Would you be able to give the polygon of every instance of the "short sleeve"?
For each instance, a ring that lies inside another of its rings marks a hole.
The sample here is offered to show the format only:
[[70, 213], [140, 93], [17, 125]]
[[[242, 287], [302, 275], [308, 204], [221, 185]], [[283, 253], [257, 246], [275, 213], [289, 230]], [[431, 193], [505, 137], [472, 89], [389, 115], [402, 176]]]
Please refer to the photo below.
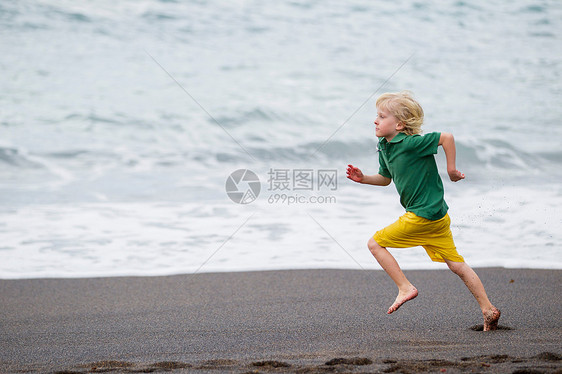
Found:
[[441, 134], [440, 132], [433, 132], [420, 136], [413, 136], [409, 139], [410, 141], [410, 146], [415, 149], [417, 154], [421, 157], [437, 154], [438, 152], [439, 142]]
[[379, 174], [387, 178], [393, 179], [389, 171], [385, 160], [381, 151], [379, 151]]

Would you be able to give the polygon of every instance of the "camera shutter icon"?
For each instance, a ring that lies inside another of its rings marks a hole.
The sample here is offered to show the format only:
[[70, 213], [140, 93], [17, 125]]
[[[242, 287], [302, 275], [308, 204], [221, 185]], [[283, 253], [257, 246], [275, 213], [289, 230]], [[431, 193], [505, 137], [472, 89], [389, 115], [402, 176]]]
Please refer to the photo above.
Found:
[[234, 202], [240, 204], [248, 204], [256, 200], [259, 195], [261, 188], [261, 183], [257, 175], [252, 171], [248, 169], [238, 169], [229, 175], [226, 181], [225, 187], [228, 197]]

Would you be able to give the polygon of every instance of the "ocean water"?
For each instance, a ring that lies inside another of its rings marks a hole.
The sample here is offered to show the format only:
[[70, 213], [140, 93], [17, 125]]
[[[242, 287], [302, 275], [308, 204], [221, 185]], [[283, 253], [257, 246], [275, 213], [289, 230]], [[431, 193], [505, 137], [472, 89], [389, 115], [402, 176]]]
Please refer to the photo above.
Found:
[[[426, 113], [424, 131], [452, 131], [457, 141], [457, 167], [467, 175], [461, 183], [444, 182], [457, 247], [470, 265], [562, 269], [562, 144], [562, 4], [558, 1], [381, 2], [361, 1], [190, 1], [138, 0], [85, 2], [81, 1], [1, 1], [0, 7], [0, 278], [115, 276], [299, 268], [379, 268], [365, 246], [369, 237], [403, 213], [395, 188], [358, 185], [344, 178], [349, 162], [373, 174], [379, 169], [373, 123], [376, 97], [384, 92], [408, 89], [418, 98]], [[432, 263], [421, 248], [392, 250], [405, 269], [436, 269], [444, 265]], [[239, 169], [250, 169], [260, 181], [235, 178], [227, 185], [230, 174]], [[440, 171], [446, 171], [443, 154], [437, 155]]]

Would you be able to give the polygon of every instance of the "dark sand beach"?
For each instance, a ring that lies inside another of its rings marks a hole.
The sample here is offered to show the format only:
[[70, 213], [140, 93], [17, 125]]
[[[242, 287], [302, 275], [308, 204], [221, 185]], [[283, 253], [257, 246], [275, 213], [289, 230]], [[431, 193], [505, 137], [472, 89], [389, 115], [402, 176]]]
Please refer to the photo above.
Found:
[[306, 270], [185, 275], [162, 277], [134, 277], [77, 279], [0, 280], [0, 373], [39, 372], [83, 373], [90, 372], [192, 372], [196, 373], [297, 372], [307, 373], [352, 372], [414, 373], [418, 372], [545, 373], [562, 373], [562, 306], [561, 297], [562, 271], [483, 268], [477, 270], [485, 285], [492, 302], [502, 310], [499, 330], [490, 332], [477, 331], [483, 320], [477, 304], [459, 279], [449, 271], [407, 271], [407, 275], [420, 291], [419, 296], [390, 316], [385, 313], [395, 296], [395, 287], [383, 271], [335, 270]]

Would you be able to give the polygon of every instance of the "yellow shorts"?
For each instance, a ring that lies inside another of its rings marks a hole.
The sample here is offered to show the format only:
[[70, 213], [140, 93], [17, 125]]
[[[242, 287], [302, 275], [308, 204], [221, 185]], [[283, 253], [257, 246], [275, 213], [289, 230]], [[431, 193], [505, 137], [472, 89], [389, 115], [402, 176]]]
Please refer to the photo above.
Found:
[[445, 259], [456, 262], [464, 262], [463, 257], [458, 254], [450, 228], [450, 219], [448, 214], [438, 220], [432, 221], [418, 216], [411, 212], [407, 212], [392, 224], [374, 234], [373, 238], [381, 247], [404, 248], [422, 246], [426, 251], [432, 261], [439, 262], [444, 262]]

